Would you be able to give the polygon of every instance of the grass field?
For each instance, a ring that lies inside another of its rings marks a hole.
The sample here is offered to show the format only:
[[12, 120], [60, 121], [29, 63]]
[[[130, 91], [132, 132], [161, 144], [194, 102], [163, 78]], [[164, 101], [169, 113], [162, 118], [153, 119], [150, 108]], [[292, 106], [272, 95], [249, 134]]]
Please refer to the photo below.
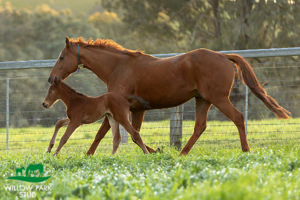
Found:
[[[99, 127], [99, 123], [82, 127], [73, 135], [74, 139], [67, 143], [58, 157], [54, 157], [50, 154], [44, 153], [53, 132], [53, 128], [36, 128], [11, 129], [11, 139], [20, 142], [15, 145], [16, 150], [0, 151], [0, 199], [15, 199], [26, 196], [35, 199], [215, 199], [225, 200], [258, 199], [300, 199], [300, 159], [299, 136], [299, 119], [281, 120], [275, 120], [249, 121], [248, 137], [252, 153], [241, 152], [238, 134], [236, 129], [231, 122], [209, 122], [207, 130], [196, 144], [188, 156], [178, 157], [179, 152], [168, 145], [169, 121], [143, 123], [142, 136], [146, 143], [163, 149], [163, 153], [148, 155], [143, 155], [141, 150], [129, 141], [129, 145], [122, 145], [115, 156], [110, 156], [111, 144], [111, 134], [104, 140], [94, 156], [85, 156], [86, 151], [93, 139], [95, 133]], [[47, 181], [40, 183], [30, 183], [5, 179], [15, 175], [16, 168], [41, 163], [44, 165], [44, 176], [52, 176]], [[183, 140], [183, 145], [192, 133], [193, 121], [184, 121]], [[1, 133], [1, 141], [6, 140]], [[58, 136], [59, 140], [63, 132], [63, 129]], [[33, 189], [24, 189], [29, 187]]]
[[[187, 156], [179, 157], [177, 151], [166, 146], [161, 154], [143, 155], [139, 149], [135, 147], [128, 151], [123, 150], [114, 156], [98, 153], [93, 156], [86, 156], [81, 152], [75, 150], [64, 153], [57, 157], [41, 152], [11, 153], [0, 153], [0, 170], [2, 175], [0, 179], [0, 199], [14, 199], [25, 195], [20, 188], [39, 185], [48, 187], [47, 191], [34, 190], [25, 190], [27, 196], [34, 195], [36, 199], [215, 199], [229, 200], [254, 199], [283, 199], [300, 199], [300, 154], [299, 143], [291, 141], [285, 144], [275, 145], [264, 148], [254, 148], [251, 153], [242, 153], [239, 148], [226, 149], [222, 148], [212, 150], [201, 147]], [[27, 166], [33, 163], [43, 163], [45, 170], [44, 175], [52, 177], [43, 183], [29, 183], [13, 180], [7, 180], [6, 178], [14, 175], [16, 167]], [[6, 188], [10, 186], [19, 187], [19, 191], [10, 191]]]
[[[294, 118], [287, 120], [269, 119], [256, 121], [252, 120], [248, 122], [248, 138], [250, 147], [263, 147], [271, 144], [284, 143], [288, 140], [293, 140], [300, 141], [300, 118]], [[48, 127], [50, 128], [36, 126], [38, 127], [22, 128], [10, 128], [9, 133], [9, 150], [46, 150], [53, 133], [55, 127]], [[222, 147], [227, 148], [239, 148], [240, 146], [238, 131], [234, 124], [230, 121], [209, 121], [207, 128], [196, 144], [195, 149], [199, 146], [205, 145], [209, 148], [218, 148]], [[141, 135], [145, 143], [155, 148], [170, 144], [169, 143], [170, 124], [169, 120], [162, 121], [144, 122], [141, 131]], [[69, 148], [80, 148], [84, 151], [87, 151], [95, 136], [101, 124], [102, 123], [95, 123], [93, 124], [81, 126], [70, 138], [67, 144], [63, 147], [62, 152], [63, 154]], [[183, 132], [182, 143], [185, 144], [193, 132], [194, 126], [194, 121], [183, 121]], [[111, 151], [112, 147], [112, 135], [110, 131], [101, 142], [98, 151], [106, 153]], [[0, 128], [0, 150], [6, 149], [6, 128]], [[59, 141], [65, 130], [63, 127], [58, 134], [54, 148], [55, 149], [58, 145]], [[127, 148], [134, 145], [129, 136], [127, 145], [121, 145], [121, 148]]]

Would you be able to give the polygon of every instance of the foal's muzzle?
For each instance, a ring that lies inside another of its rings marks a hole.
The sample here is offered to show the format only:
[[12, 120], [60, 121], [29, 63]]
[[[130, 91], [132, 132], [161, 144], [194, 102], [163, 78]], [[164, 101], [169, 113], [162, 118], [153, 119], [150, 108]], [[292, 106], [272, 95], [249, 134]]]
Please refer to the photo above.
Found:
[[62, 79], [58, 77], [54, 77], [54, 78], [50, 76], [48, 79], [48, 83], [52, 84], [54, 81], [61, 81]]
[[44, 103], [42, 103], [42, 105], [44, 108], [48, 108], [50, 106], [48, 104]]
[[48, 79], [48, 83], [52, 84], [54, 82], [54, 78], [53, 77], [49, 77]]

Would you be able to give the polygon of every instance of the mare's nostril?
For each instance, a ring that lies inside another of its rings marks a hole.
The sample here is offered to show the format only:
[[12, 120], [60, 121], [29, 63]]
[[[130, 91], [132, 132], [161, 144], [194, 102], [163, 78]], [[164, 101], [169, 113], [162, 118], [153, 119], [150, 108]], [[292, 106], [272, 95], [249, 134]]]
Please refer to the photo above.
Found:
[[46, 108], [47, 108], [47, 104], [43, 103], [42, 102], [42, 106]]

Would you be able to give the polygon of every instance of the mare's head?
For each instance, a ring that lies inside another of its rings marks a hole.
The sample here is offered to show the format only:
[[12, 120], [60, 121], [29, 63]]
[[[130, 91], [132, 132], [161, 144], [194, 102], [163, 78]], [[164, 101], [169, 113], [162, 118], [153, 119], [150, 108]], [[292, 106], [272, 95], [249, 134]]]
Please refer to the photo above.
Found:
[[44, 106], [42, 107], [49, 108], [57, 102], [60, 98], [60, 94], [59, 89], [61, 84], [62, 84], [60, 80], [58, 79], [54, 79], [54, 80], [51, 86], [49, 87], [47, 95], [45, 98], [45, 99], [42, 105]]
[[69, 76], [69, 75], [77, 70], [80, 63], [78, 63], [78, 57], [77, 53], [78, 49], [78, 45], [73, 45], [70, 42], [68, 37], [66, 37], [65, 42], [65, 46], [61, 52], [50, 74], [48, 81], [49, 83], [53, 83], [54, 79], [63, 80]]

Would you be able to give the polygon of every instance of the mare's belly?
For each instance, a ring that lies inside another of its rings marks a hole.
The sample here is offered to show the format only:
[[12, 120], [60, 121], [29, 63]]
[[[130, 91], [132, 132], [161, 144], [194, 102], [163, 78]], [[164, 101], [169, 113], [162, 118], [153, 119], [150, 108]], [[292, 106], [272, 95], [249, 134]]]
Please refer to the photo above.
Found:
[[186, 91], [182, 91], [178, 90], [173, 92], [170, 91], [156, 92], [144, 94], [140, 94], [132, 95], [136, 98], [133, 98], [130, 102], [130, 106], [131, 110], [145, 110], [154, 109], [167, 108], [177, 106], [188, 101], [192, 98], [200, 95], [199, 94], [196, 90]]

